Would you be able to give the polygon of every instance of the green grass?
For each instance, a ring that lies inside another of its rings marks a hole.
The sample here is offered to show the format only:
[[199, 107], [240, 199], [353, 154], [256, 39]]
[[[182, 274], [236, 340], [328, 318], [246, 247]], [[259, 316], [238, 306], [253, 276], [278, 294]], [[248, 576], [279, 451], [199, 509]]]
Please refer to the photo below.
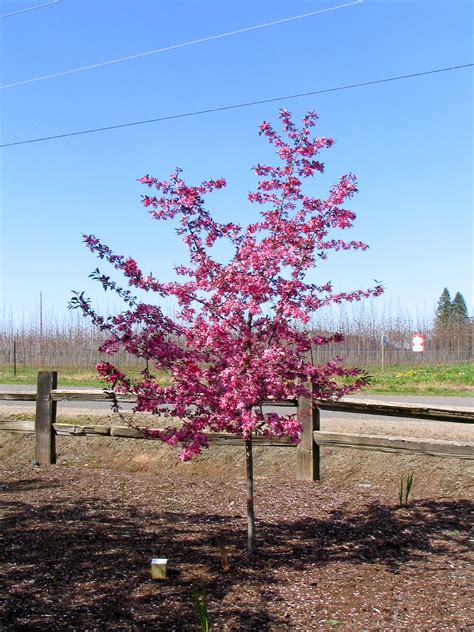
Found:
[[[57, 368], [57, 369], [38, 367], [17, 367], [17, 375], [13, 376], [13, 367], [9, 366], [0, 366], [0, 383], [5, 384], [34, 385], [37, 381], [37, 374], [39, 370], [58, 370], [58, 388], [68, 388], [81, 387], [102, 388], [106, 387], [106, 383], [99, 379], [97, 373], [93, 367], [73, 368]], [[168, 384], [169, 380], [167, 376], [164, 372], [159, 372], [159, 382], [164, 385]], [[139, 378], [139, 369], [132, 369], [126, 374], [134, 378]]]
[[436, 365], [399, 366], [385, 367], [383, 374], [380, 367], [368, 367], [368, 371], [372, 377], [371, 385], [363, 392], [378, 394], [408, 394], [454, 396], [474, 396], [474, 362], [451, 365], [440, 364]]
[[[395, 366], [385, 367], [383, 374], [380, 367], [367, 367], [368, 371], [372, 377], [371, 386], [363, 391], [368, 394], [406, 394], [456, 396], [474, 396], [474, 363], [461, 363], [453, 365], [439, 365]], [[93, 368], [58, 368], [58, 387], [85, 387], [104, 388], [105, 384], [97, 378], [97, 374]], [[18, 367], [15, 378], [12, 366], [1, 366], [0, 371], [0, 384], [36, 384], [38, 367]], [[160, 373], [159, 377], [160, 383], [164, 385], [170, 382], [166, 373]], [[134, 377], [139, 377], [139, 372], [135, 369], [130, 373]]]

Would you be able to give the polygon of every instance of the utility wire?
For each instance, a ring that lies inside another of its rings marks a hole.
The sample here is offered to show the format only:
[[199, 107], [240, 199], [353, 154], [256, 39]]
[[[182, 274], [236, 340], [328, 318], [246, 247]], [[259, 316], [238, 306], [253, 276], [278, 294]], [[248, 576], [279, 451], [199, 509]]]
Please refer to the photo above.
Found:
[[415, 73], [386, 78], [359, 83], [300, 93], [241, 103], [177, 114], [103, 127], [83, 130], [56, 135], [13, 142], [12, 143], [0, 144], [0, 148], [33, 143], [81, 135], [90, 134], [98, 132], [147, 124], [223, 111], [247, 107], [279, 101], [298, 98], [320, 94], [345, 90], [401, 80], [462, 69], [474, 66], [474, 62], [461, 65], [436, 69]]
[[86, 66], [21, 81], [0, 86], [0, 89], [5, 89], [26, 84], [71, 74], [126, 61], [156, 54], [176, 49], [190, 46], [239, 34], [288, 22], [301, 19], [358, 4], [362, 4], [363, 0], [355, 0], [355, 1], [316, 11], [245, 28], [199, 39], [183, 43], [144, 52], [98, 63]]
[[38, 5], [6, 14], [0, 15], [0, 18], [5, 18], [17, 15], [23, 13], [46, 7], [61, 2], [61, 0], [56, 0], [49, 2]]

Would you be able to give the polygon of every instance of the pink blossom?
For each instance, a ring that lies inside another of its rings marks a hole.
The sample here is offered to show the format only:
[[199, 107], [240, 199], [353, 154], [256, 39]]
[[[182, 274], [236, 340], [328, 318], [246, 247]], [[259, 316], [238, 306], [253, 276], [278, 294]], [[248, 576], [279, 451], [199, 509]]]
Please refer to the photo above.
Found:
[[[129, 285], [156, 295], [158, 299], [173, 298], [179, 306], [173, 318], [166, 316], [159, 305], [141, 302], [97, 269], [92, 276], [125, 301], [127, 308], [117, 316], [105, 318], [96, 313], [81, 293], [76, 295], [77, 306], [108, 336], [100, 351], [110, 354], [123, 350], [148, 362], [149, 369], [132, 381], [120, 369], [105, 361], [97, 365], [98, 374], [117, 391], [134, 393], [137, 398], [136, 410], [181, 419], [181, 424], [156, 431], [146, 430], [145, 435], [181, 449], [180, 458], [186, 462], [208, 445], [205, 431], [237, 433], [244, 439], [254, 434], [299, 440], [300, 425], [296, 416], [266, 411], [265, 400], [311, 396], [317, 399], [335, 399], [363, 387], [369, 378], [362, 370], [345, 368], [340, 358], [314, 367], [308, 358], [312, 346], [341, 342], [342, 335], [318, 336], [308, 328], [312, 312], [326, 305], [357, 301], [382, 293], [381, 286], [335, 293], [331, 283], [311, 284], [306, 276], [332, 253], [341, 250], [364, 251], [369, 247], [361, 241], [340, 239], [338, 231], [350, 229], [357, 217], [342, 205], [357, 192], [357, 181], [352, 174], [343, 175], [324, 199], [304, 194], [304, 181], [325, 170], [318, 154], [334, 145], [332, 137], [310, 137], [318, 115], [309, 111], [299, 129], [286, 109], [279, 114], [282, 127], [281, 137], [267, 121], [261, 124], [259, 132], [274, 148], [279, 162], [276, 166], [259, 164], [253, 169], [257, 177], [256, 189], [248, 194], [248, 200], [261, 207], [258, 220], [244, 227], [232, 222], [218, 223], [206, 208], [206, 196], [227, 186], [225, 178], [211, 179], [194, 186], [185, 182], [178, 167], [166, 181], [145, 175], [138, 181], [157, 192], [156, 196], [142, 196], [143, 207], [150, 209], [152, 219], [173, 222], [187, 252], [187, 264], [175, 266], [180, 281], [164, 282], [151, 275], [144, 276], [135, 259], [115, 253], [93, 235], [83, 236], [87, 247], [97, 256], [125, 275]], [[228, 257], [219, 262], [211, 250], [218, 242], [227, 244]], [[163, 388], [152, 374], [164, 370], [171, 376], [171, 385]]]

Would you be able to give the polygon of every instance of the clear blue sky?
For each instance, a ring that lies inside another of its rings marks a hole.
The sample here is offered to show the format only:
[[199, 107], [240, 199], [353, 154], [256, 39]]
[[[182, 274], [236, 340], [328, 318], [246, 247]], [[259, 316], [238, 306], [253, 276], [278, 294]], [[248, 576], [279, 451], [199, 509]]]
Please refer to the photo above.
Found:
[[[312, 190], [324, 196], [330, 183], [349, 170], [358, 176], [360, 192], [350, 206], [359, 215], [352, 237], [371, 244], [366, 254], [337, 254], [317, 273], [321, 281], [332, 280], [338, 289], [367, 288], [375, 277], [387, 287], [384, 300], [411, 313], [432, 310], [444, 287], [461, 292], [472, 307], [472, 68], [429, 76], [153, 124], [0, 149], [2, 165], [1, 226], [1, 305], [17, 314], [34, 312], [42, 291], [45, 309], [65, 310], [72, 289], [84, 289], [102, 305], [115, 303], [87, 278], [98, 263], [82, 244], [81, 233], [95, 233], [119, 253], [135, 256], [143, 270], [168, 279], [172, 265], [183, 261], [181, 246], [169, 228], [150, 219], [139, 203], [143, 189], [135, 179], [146, 173], [165, 178], [178, 164], [194, 184], [204, 178], [226, 176], [230, 187], [210, 199], [217, 216], [245, 224], [256, 210], [244, 201], [255, 180], [250, 166], [270, 159], [270, 149], [256, 132], [261, 120], [276, 121], [279, 107], [288, 107], [298, 118], [311, 108], [320, 114], [318, 134], [336, 137], [336, 147], [324, 155], [328, 176], [313, 181]], [[295, 21], [95, 69], [0, 90], [3, 143], [309, 91], [472, 62], [472, 2], [459, 0], [367, 0], [358, 4]], [[345, 0], [243, 1], [64, 0], [50, 6], [0, 19], [3, 85], [344, 4]], [[0, 3], [1, 15], [38, 5], [47, 0], [7, 0]]]

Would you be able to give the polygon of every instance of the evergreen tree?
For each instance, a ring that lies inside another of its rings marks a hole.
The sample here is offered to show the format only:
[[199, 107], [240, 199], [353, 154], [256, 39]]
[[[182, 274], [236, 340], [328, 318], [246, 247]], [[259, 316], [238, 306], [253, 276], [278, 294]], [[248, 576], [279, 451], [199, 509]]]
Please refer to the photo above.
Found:
[[470, 321], [467, 306], [465, 300], [463, 296], [460, 292], [457, 292], [452, 302], [451, 307], [451, 313], [453, 322], [459, 325], [467, 325]]
[[446, 287], [442, 293], [439, 299], [436, 311], [435, 320], [435, 325], [437, 329], [442, 329], [448, 326], [452, 321], [452, 317], [453, 309], [450, 295], [449, 291]]

